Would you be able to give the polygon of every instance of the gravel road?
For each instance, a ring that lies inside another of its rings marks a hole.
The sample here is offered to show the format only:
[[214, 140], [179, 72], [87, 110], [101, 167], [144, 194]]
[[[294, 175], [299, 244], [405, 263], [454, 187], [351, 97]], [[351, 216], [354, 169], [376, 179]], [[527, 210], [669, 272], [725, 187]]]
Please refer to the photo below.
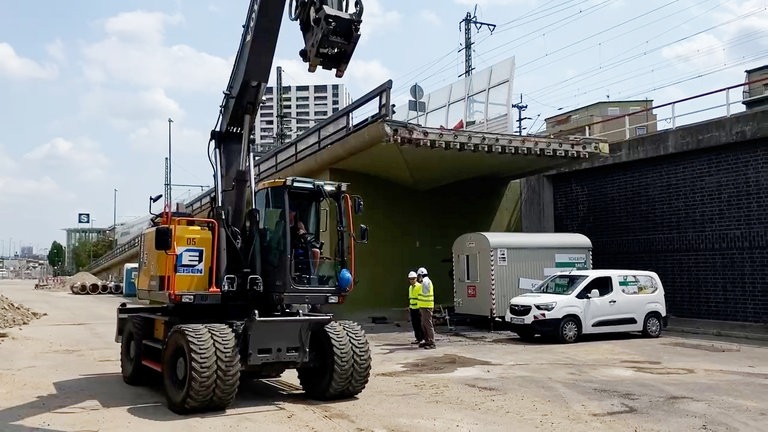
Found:
[[479, 431], [486, 432], [501, 431], [768, 431], [768, 349], [742, 344], [686, 339], [666, 335], [659, 339], [645, 339], [638, 336], [602, 337], [567, 346], [546, 342], [525, 344], [508, 333], [463, 329], [450, 333], [440, 326], [436, 350], [424, 351], [409, 345], [410, 334], [393, 325], [366, 325], [374, 351], [374, 368], [369, 386], [358, 398], [334, 403], [319, 403], [305, 399], [293, 371], [286, 372], [280, 379], [244, 383], [234, 405], [228, 411], [182, 417], [167, 410], [161, 386], [138, 388], [125, 385], [120, 377], [119, 345], [114, 342], [115, 308], [124, 299], [113, 296], [77, 296], [67, 292], [34, 290], [30, 281], [0, 281], [0, 294], [45, 315], [24, 326], [5, 329], [0, 335], [0, 432], [41, 431], [215, 431], [254, 430], [277, 431]]

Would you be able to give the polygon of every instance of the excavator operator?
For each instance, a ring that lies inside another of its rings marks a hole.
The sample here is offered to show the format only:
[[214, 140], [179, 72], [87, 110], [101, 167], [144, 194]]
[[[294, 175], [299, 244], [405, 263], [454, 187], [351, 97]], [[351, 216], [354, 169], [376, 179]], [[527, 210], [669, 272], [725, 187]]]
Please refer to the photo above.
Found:
[[312, 234], [308, 233], [303, 223], [297, 215], [296, 210], [291, 209], [289, 213], [290, 232], [291, 240], [291, 247], [296, 259], [297, 267], [300, 268], [310, 260], [304, 256], [309, 249], [311, 256], [311, 268], [307, 275], [314, 275], [318, 269], [321, 255], [321, 249], [322, 245]]

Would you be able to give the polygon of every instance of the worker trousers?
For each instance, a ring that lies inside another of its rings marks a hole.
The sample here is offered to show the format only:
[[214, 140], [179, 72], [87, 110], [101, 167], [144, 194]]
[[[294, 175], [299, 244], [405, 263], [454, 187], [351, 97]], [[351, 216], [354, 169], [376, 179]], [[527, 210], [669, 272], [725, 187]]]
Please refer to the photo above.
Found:
[[420, 309], [409, 309], [410, 313], [410, 318], [414, 332], [415, 340], [421, 343], [424, 339], [424, 335], [422, 327], [421, 318], [421, 314]]
[[432, 316], [432, 312], [433, 312], [431, 308], [421, 308], [420, 311], [421, 317], [421, 321], [423, 332], [425, 345], [435, 345], [434, 336], [434, 328]]

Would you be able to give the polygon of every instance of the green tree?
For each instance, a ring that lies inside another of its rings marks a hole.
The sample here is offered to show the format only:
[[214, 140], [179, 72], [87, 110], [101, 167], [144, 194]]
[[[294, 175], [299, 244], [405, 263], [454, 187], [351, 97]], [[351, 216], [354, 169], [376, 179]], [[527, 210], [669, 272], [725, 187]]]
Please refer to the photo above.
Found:
[[64, 248], [59, 242], [53, 241], [49, 249], [47, 257], [49, 265], [54, 268], [59, 268], [64, 261], [65, 257]]
[[113, 243], [111, 238], [105, 236], [101, 236], [93, 241], [85, 238], [81, 239], [73, 248], [73, 255], [76, 269], [79, 271], [89, 266], [91, 262], [96, 260], [112, 250]]

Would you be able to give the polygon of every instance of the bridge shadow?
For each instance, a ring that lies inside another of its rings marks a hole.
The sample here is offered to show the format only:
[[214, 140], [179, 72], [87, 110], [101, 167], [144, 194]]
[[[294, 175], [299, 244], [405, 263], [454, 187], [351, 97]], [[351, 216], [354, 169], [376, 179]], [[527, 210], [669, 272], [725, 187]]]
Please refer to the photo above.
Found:
[[[56, 425], [56, 415], [70, 415], [117, 408], [124, 409], [134, 417], [152, 421], [169, 422], [195, 418], [227, 417], [243, 415], [255, 415], [283, 410], [282, 404], [303, 405], [326, 405], [336, 403], [343, 403], [354, 399], [326, 402], [315, 401], [307, 398], [300, 386], [280, 379], [244, 381], [240, 386], [236, 400], [226, 411], [215, 411], [185, 415], [177, 415], [167, 408], [163, 389], [159, 374], [155, 378], [151, 385], [143, 387], [130, 386], [124, 383], [119, 373], [86, 375], [53, 383], [54, 391], [37, 397], [25, 403], [0, 409], [0, 429], [4, 432], [64, 432], [71, 429], [59, 429]], [[38, 422], [33, 426], [26, 426], [18, 423], [45, 414], [54, 415], [45, 419], [45, 425]]]

